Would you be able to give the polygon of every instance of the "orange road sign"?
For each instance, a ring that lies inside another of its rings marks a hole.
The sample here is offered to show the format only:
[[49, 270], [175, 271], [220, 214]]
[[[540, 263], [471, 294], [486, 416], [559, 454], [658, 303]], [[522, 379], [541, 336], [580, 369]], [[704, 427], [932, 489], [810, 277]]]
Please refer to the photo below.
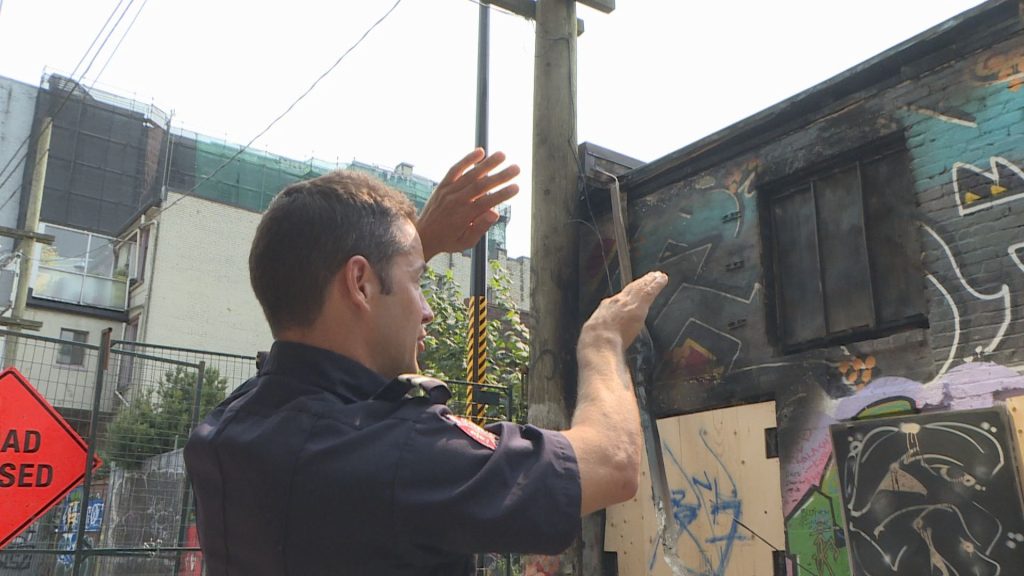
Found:
[[[56, 504], [85, 478], [87, 447], [84, 441], [64, 419], [18, 370], [12, 367], [0, 373], [0, 548], [4, 547], [16, 536]], [[93, 469], [101, 465], [100, 458], [93, 458]]]

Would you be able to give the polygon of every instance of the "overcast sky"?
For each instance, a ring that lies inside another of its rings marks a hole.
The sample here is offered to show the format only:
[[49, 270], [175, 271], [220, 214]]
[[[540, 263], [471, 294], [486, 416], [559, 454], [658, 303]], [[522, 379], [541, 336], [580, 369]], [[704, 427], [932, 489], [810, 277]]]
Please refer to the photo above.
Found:
[[[578, 137], [646, 161], [656, 159], [814, 85], [976, 5], [978, 0], [716, 0], [618, 0], [616, 10], [610, 15], [579, 7], [586, 29], [578, 44]], [[88, 84], [103, 70], [95, 86], [148, 102], [174, 114], [178, 126], [245, 144], [280, 114], [395, 4], [395, 0], [364, 0], [271, 2], [264, 0], [121, 0], [120, 7], [131, 6], [84, 81]], [[477, 22], [478, 6], [470, 0], [404, 0], [308, 97], [256, 143], [256, 147], [287, 156], [346, 162], [354, 159], [387, 167], [409, 161], [420, 175], [439, 181], [450, 164], [474, 146]], [[119, 2], [115, 0], [0, 0], [0, 75], [37, 85], [44, 71], [70, 74]], [[529, 255], [529, 207], [532, 118], [533, 23], [492, 9], [490, 149], [501, 149], [524, 168], [508, 237], [511, 255]], [[114, 48], [134, 17], [135, 23], [115, 52]]]

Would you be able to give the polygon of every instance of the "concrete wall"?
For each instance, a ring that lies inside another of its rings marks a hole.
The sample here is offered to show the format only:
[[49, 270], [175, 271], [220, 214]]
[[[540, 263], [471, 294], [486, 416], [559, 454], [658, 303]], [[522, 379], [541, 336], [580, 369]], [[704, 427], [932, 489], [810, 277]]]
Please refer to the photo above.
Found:
[[[253, 355], [256, 351], [269, 349], [272, 339], [261, 309], [251, 290], [248, 269], [248, 252], [261, 215], [231, 206], [171, 192], [165, 205], [175, 204], [160, 214], [150, 233], [146, 278], [131, 290], [129, 316], [142, 314], [139, 339], [151, 343]], [[508, 259], [501, 260], [513, 279], [513, 298], [527, 299], [529, 290], [528, 258]], [[461, 254], [443, 254], [433, 259], [430, 266], [440, 270], [452, 267], [460, 286], [469, 286], [470, 258]]]
[[[979, 23], [937, 38], [927, 49], [901, 55], [888, 70], [854, 87], [808, 96], [803, 113], [785, 123], [783, 107], [748, 123], [750, 137], [722, 144], [711, 154], [685, 154], [630, 192], [631, 251], [636, 272], [664, 269], [672, 280], [652, 311], [652, 330], [661, 358], [654, 394], [656, 412], [665, 416], [766, 399], [776, 400], [787, 546], [791, 574], [865, 574], [903, 554], [901, 566], [888, 573], [970, 573], [991, 574], [995, 565], [1004, 573], [1024, 573], [1024, 560], [1006, 534], [1021, 534], [1019, 505], [969, 504], [1001, 524], [1001, 531], [986, 532], [985, 520], [962, 518], [935, 532], [949, 536], [973, 529], [971, 564], [957, 564], [961, 543], [937, 538], [926, 518], [896, 541], [847, 531], [829, 426], [871, 412], [945, 411], [956, 426], [978, 428], [960, 421], [959, 409], [991, 407], [1006, 397], [1024, 393], [1024, 90], [1024, 40], [1015, 3], [990, 3]], [[913, 205], [908, 212], [884, 215], [909, 230], [920, 249], [911, 259], [921, 267], [909, 284], [924, 298], [927, 327], [909, 328], [876, 338], [784, 354], [773, 318], [776, 295], [765, 268], [770, 260], [762, 215], [771, 183], [887, 136], [896, 136], [909, 154]], [[615, 272], [611, 220], [606, 214], [596, 221], [604, 236], [600, 242], [581, 234], [581, 287], [584, 312], [593, 307]], [[921, 448], [906, 448], [919, 437], [907, 433], [904, 452], [911, 461]], [[1019, 480], [1013, 466], [1002, 468], [1015, 485]], [[1019, 494], [1010, 493], [1008, 502], [1019, 502]], [[1003, 437], [985, 428], [977, 433]]]
[[251, 355], [269, 349], [272, 339], [261, 309], [250, 288], [248, 274], [248, 251], [261, 214], [194, 197], [185, 197], [173, 192], [168, 195], [165, 205], [175, 204], [162, 212], [150, 237], [149, 251], [151, 258], [144, 282], [132, 291], [132, 306], [138, 294], [148, 303], [140, 328], [139, 339], [151, 343]]

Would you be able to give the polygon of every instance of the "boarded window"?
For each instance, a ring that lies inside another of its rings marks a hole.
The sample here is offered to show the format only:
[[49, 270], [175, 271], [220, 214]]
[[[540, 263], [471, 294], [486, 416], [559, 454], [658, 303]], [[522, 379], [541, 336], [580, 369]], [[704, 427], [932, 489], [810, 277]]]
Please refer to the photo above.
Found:
[[910, 214], [913, 207], [913, 183], [909, 171], [909, 156], [903, 148], [872, 149], [855, 160], [834, 165], [781, 185], [767, 194], [776, 310], [780, 341], [787, 352], [817, 346], [861, 340], [925, 322], [922, 274], [914, 254], [919, 252]]

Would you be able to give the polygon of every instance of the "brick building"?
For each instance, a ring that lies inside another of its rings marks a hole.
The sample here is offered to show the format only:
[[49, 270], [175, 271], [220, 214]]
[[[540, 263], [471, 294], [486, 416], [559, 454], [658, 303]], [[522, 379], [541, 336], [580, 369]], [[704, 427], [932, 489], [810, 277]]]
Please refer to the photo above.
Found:
[[[655, 303], [649, 323], [660, 356], [652, 396], [662, 431], [681, 560], [695, 574], [955, 574], [1024, 573], [1019, 461], [1011, 415], [1024, 388], [1024, 81], [1024, 31], [1018, 2], [992, 0], [784, 102], [646, 165], [609, 161], [628, 200], [630, 248], [636, 273], [658, 268], [669, 273], [670, 284]], [[657, 522], [648, 492], [608, 514], [604, 545], [618, 555], [619, 574], [669, 574], [652, 543]], [[588, 196], [603, 238], [581, 233], [581, 303], [588, 313], [615, 274], [613, 224], [607, 207], [611, 180], [592, 169]]]

